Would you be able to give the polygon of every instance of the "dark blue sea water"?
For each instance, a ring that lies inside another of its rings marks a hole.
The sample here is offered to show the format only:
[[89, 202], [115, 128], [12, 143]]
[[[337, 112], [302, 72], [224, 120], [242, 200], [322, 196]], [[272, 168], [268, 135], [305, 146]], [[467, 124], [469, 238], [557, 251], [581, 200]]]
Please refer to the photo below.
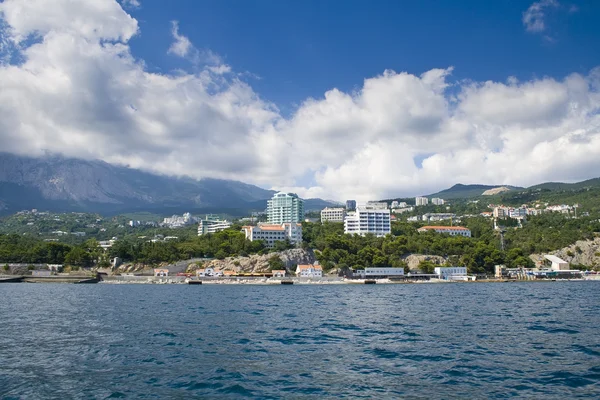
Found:
[[258, 398], [262, 399], [341, 398], [403, 398], [426, 399], [522, 397], [544, 399], [600, 398], [600, 282], [554, 282], [548, 283], [369, 285], [310, 286], [178, 285], [120, 285], [0, 284], [0, 398], [61, 398]]

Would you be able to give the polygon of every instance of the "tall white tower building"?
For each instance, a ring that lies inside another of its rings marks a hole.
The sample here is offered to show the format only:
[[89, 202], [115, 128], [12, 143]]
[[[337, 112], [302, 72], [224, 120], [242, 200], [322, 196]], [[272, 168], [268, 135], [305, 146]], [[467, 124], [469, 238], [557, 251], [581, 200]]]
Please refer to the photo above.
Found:
[[415, 200], [415, 205], [417, 206], [421, 206], [428, 205], [428, 198], [426, 197], [416, 197]]
[[268, 200], [267, 213], [267, 219], [269, 224], [276, 224], [280, 225], [284, 223], [301, 223], [304, 218], [304, 209], [303, 200], [293, 193], [288, 193], [280, 192], [275, 194], [271, 200]]

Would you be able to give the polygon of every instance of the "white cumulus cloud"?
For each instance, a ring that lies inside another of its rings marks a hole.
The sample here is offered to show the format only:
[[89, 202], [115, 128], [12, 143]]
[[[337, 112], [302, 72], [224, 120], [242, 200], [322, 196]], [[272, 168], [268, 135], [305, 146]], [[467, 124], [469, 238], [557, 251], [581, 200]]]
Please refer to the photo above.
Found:
[[525, 27], [527, 31], [531, 32], [538, 33], [545, 31], [546, 27], [545, 20], [548, 9], [558, 8], [560, 4], [555, 0], [541, 0], [531, 4], [529, 8], [524, 12], [522, 20]]
[[179, 25], [178, 21], [172, 21], [172, 33], [174, 40], [168, 51], [168, 53], [176, 55], [180, 57], [184, 57], [188, 55], [193, 46], [189, 39], [186, 36], [179, 34]]
[[[16, 43], [20, 63], [0, 65], [0, 148], [11, 153], [40, 155], [50, 152], [75, 157], [95, 158], [164, 174], [234, 179], [269, 187], [292, 190], [306, 197], [371, 199], [429, 193], [459, 182], [528, 185], [548, 180], [577, 180], [596, 176], [600, 166], [600, 69], [559, 79], [547, 77], [520, 82], [508, 76], [506, 82], [454, 82], [451, 67], [431, 69], [419, 75], [388, 70], [364, 80], [359, 89], [348, 93], [332, 87], [322, 97], [306, 99], [290, 117], [284, 117], [275, 105], [262, 98], [217, 56], [199, 64], [194, 73], [150, 73], [143, 62], [131, 54], [128, 42], [138, 31], [138, 23], [114, 0], [5, 0], [0, 6], [4, 26], [1, 43]], [[183, 57], [193, 56], [195, 47], [173, 24], [174, 43], [188, 41], [172, 52]], [[24, 40], [34, 35], [38, 40]]]

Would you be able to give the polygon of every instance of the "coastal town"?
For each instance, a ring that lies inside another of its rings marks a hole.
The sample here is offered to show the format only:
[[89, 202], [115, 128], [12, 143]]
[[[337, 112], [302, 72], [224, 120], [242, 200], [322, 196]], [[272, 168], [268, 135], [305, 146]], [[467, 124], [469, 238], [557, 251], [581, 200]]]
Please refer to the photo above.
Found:
[[[111, 254], [113, 247], [120, 243], [120, 231], [127, 230], [134, 233], [138, 230], [149, 233], [161, 228], [163, 233], [137, 235], [135, 240], [157, 244], [180, 241], [178, 231], [187, 232], [192, 228], [198, 237], [210, 237], [218, 233], [238, 229], [248, 243], [254, 243], [266, 252], [306, 247], [302, 226], [322, 225], [343, 226], [343, 235], [378, 238], [393, 237], [392, 224], [402, 222], [415, 225], [417, 234], [472, 239], [472, 230], [461, 225], [461, 221], [474, 217], [489, 221], [502, 240], [505, 229], [520, 229], [529, 217], [555, 212], [570, 218], [577, 218], [578, 204], [568, 205], [537, 202], [516, 207], [489, 203], [486, 210], [476, 215], [452, 212], [452, 202], [441, 198], [416, 197], [413, 204], [399, 200], [358, 202], [354, 200], [347, 200], [344, 206], [326, 207], [317, 212], [305, 212], [303, 199], [293, 193], [277, 192], [268, 200], [265, 212], [255, 212], [249, 217], [226, 219], [219, 215], [209, 214], [199, 217], [186, 213], [163, 218], [162, 221], [113, 218], [110, 226], [103, 217], [91, 218], [84, 213], [56, 214], [34, 210], [21, 211], [16, 215], [26, 227], [46, 226], [50, 228], [66, 219], [75, 223], [73, 231], [53, 230], [38, 233], [45, 242], [56, 243], [60, 240], [85, 240], [90, 235], [99, 234], [97, 260], [104, 259], [103, 268], [90, 268], [105, 282], [186, 283], [192, 281], [216, 283], [357, 283], [455, 282], [515, 280], [598, 279], [597, 271], [571, 268], [570, 263], [552, 254], [542, 254], [532, 263], [525, 265], [512, 265], [496, 264], [490, 272], [483, 274], [459, 264], [440, 263], [439, 259], [426, 267], [421, 263], [414, 268], [383, 263], [345, 268], [324, 268], [318, 256], [309, 263], [273, 263], [262, 269], [245, 270], [231, 257], [233, 268], [214, 264], [215, 257], [205, 257], [199, 262], [179, 262], [177, 268], [166, 264], [148, 269], [123, 271], [121, 267], [126, 260]], [[24, 263], [6, 262], [0, 260], [5, 272], [20, 271], [27, 279], [40, 281], [56, 279], [65, 275], [63, 264]], [[586, 216], [587, 212], [580, 212], [579, 216]], [[101, 234], [115, 234], [109, 238]]]

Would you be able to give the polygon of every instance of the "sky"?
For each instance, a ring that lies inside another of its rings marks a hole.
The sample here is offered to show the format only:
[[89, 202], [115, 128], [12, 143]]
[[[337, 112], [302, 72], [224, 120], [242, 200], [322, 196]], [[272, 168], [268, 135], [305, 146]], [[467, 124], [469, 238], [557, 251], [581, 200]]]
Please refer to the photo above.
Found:
[[600, 2], [590, 0], [488, 1], [469, 0], [369, 1], [172, 0], [5, 0], [0, 3], [0, 151], [37, 156], [52, 154], [99, 160], [166, 175], [233, 179], [271, 189], [297, 192], [302, 197], [367, 200], [428, 194], [461, 183], [527, 186], [547, 181], [576, 181], [600, 176]]

